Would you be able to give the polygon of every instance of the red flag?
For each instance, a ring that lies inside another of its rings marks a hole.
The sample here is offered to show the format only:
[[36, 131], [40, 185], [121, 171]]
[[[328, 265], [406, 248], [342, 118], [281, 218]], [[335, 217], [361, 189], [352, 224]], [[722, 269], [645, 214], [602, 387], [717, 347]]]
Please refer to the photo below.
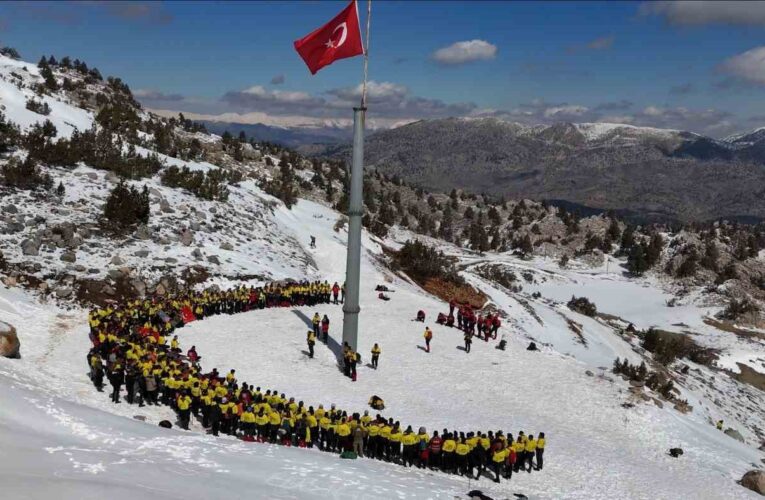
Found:
[[196, 320], [196, 318], [192, 310], [189, 306], [184, 306], [181, 310], [182, 319], [184, 323], [184, 324], [189, 323]]
[[313, 75], [319, 70], [337, 60], [356, 56], [364, 53], [359, 25], [356, 1], [352, 0], [346, 8], [327, 24], [294, 43], [295, 48], [308, 67]]

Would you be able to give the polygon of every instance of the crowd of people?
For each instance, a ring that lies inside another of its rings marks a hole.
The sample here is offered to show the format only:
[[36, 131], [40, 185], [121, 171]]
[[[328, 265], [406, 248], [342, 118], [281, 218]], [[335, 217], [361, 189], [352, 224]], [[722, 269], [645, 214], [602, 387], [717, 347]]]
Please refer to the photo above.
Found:
[[[429, 432], [422, 426], [415, 432], [412, 427], [377, 413], [373, 418], [367, 409], [362, 415], [331, 406], [310, 406], [274, 389], [266, 389], [238, 380], [235, 368], [220, 374], [217, 369], [203, 370], [200, 357], [193, 345], [184, 355], [174, 331], [188, 322], [218, 314], [229, 314], [264, 308], [327, 304], [337, 299], [337, 294], [328, 282], [274, 283], [259, 288], [243, 286], [224, 291], [209, 289], [199, 292], [189, 291], [169, 297], [127, 301], [123, 304], [94, 309], [89, 314], [91, 348], [88, 354], [91, 380], [102, 391], [105, 376], [112, 387], [111, 400], [119, 404], [124, 385], [128, 404], [167, 405], [175, 410], [180, 428], [189, 429], [192, 416], [212, 435], [226, 434], [246, 440], [312, 448], [333, 453], [348, 454], [477, 478], [485, 474], [499, 483], [500, 477], [510, 478], [514, 472], [542, 470], [545, 441], [543, 432], [537, 438], [520, 432], [515, 439], [511, 433], [446, 430]], [[313, 329], [308, 332], [310, 354], [314, 355], [311, 341], [328, 339], [329, 318], [316, 313], [312, 321]], [[355, 380], [358, 354], [345, 344], [343, 355], [345, 374]], [[381, 349], [376, 343], [372, 350], [372, 367], [377, 367]], [[375, 412], [384, 408], [381, 398], [369, 402]]]

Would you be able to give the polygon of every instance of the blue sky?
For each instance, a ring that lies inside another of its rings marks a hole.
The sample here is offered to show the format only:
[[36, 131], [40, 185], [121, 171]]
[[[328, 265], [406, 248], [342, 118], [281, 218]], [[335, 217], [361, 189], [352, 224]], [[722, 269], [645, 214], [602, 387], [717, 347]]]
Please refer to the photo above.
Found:
[[[681, 128], [719, 136], [765, 124], [765, 2], [543, 2], [373, 1], [370, 53], [370, 117], [377, 126], [390, 126], [415, 119], [448, 116], [491, 116], [529, 123], [561, 121], [618, 121], [640, 125]], [[102, 73], [123, 77], [148, 108], [186, 111], [204, 117], [222, 115], [235, 120], [285, 125], [334, 123], [347, 124], [361, 74], [362, 58], [339, 61], [312, 77], [292, 47], [292, 42], [334, 17], [348, 2], [320, 1], [284, 2], [97, 2], [0, 3], [0, 43], [16, 47], [25, 59], [36, 61], [41, 54], [71, 55], [98, 67]], [[473, 41], [464, 62], [451, 58], [455, 43]]]

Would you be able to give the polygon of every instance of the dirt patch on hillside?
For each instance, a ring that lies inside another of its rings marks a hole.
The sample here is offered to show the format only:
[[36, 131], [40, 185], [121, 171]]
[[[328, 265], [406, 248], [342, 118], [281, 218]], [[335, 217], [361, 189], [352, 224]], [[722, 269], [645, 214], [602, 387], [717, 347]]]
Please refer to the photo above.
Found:
[[475, 288], [468, 284], [460, 284], [449, 282], [439, 278], [428, 278], [425, 282], [420, 284], [426, 291], [438, 297], [447, 302], [454, 300], [460, 303], [468, 303], [475, 308], [482, 309], [488, 300], [487, 296]]
[[759, 372], [747, 365], [741, 363], [737, 363], [741, 373], [733, 375], [735, 379], [753, 386], [765, 392], [765, 374]]
[[721, 321], [708, 317], [704, 319], [704, 323], [717, 329], [731, 333], [733, 333], [742, 338], [748, 339], [757, 338], [765, 341], [765, 334], [754, 330], [750, 330], [739, 327], [727, 322]]

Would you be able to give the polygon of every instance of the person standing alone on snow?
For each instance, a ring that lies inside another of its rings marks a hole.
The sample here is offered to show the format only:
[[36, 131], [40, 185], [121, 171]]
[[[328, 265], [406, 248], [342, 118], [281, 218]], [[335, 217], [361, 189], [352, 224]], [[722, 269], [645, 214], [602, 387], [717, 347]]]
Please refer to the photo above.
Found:
[[371, 351], [372, 357], [371, 356], [371, 361], [372, 367], [376, 370], [378, 366], [379, 357], [381, 352], [380, 346], [376, 343], [375, 343]]
[[320, 335], [320, 329], [321, 317], [320, 317], [318, 312], [316, 312], [312, 319], [312, 323], [314, 335], [317, 337]]
[[426, 345], [426, 350], [429, 354], [430, 350], [430, 340], [431, 342], [433, 336], [432, 331], [428, 328], [430, 327], [426, 327], [424, 334], [424, 337]]
[[338, 296], [340, 292], [340, 287], [337, 282], [335, 282], [332, 288], [332, 293], [335, 306], [337, 303], [338, 305]]
[[314, 347], [316, 340], [316, 336], [313, 331], [308, 330], [307, 335], [307, 343], [309, 351], [309, 358], [313, 358], [314, 356]]
[[469, 332], [465, 332], [464, 336], [465, 348], [466, 353], [470, 353], [471, 346], [472, 340], [472, 334]]
[[330, 321], [327, 315], [325, 314], [321, 322], [321, 329], [323, 340], [325, 344], [328, 342], [328, 333]]

